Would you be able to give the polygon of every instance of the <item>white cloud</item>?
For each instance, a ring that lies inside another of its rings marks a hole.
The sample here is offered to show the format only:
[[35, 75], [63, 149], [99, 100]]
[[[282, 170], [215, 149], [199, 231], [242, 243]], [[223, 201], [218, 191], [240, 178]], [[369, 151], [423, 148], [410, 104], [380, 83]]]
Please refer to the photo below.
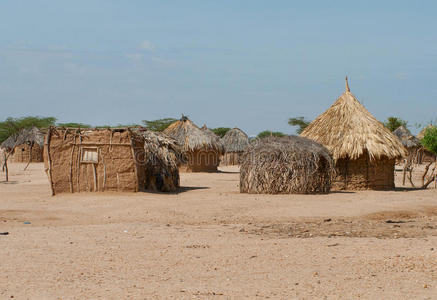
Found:
[[155, 46], [150, 42], [148, 41], [144, 41], [140, 44], [140, 48], [143, 50], [149, 51], [153, 51], [155, 50]]

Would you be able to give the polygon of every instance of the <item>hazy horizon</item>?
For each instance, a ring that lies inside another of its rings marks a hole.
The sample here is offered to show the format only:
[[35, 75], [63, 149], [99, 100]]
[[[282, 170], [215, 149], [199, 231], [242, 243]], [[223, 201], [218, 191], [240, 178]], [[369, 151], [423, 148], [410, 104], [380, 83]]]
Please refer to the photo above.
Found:
[[437, 70], [436, 3], [432, 1], [413, 3], [406, 1], [368, 1], [363, 4], [337, 0], [335, 5], [322, 1], [303, 2], [281, 1], [186, 1], [182, 2], [160, 1], [35, 1], [4, 0], [0, 5], [0, 100], [2, 104], [0, 119], [33, 115], [57, 117], [59, 122], [80, 122], [95, 125], [128, 124], [167, 117], [179, 118], [182, 113], [189, 116], [198, 126], [219, 127], [239, 127], [252, 136], [264, 130], [280, 131], [291, 134], [295, 131], [287, 123], [289, 117], [304, 117], [311, 120], [326, 110], [344, 92], [344, 77], [348, 75], [351, 91], [377, 119], [383, 121], [390, 116], [397, 116], [408, 121], [413, 133], [417, 133], [416, 122], [424, 125], [437, 118], [434, 108], [437, 92], [435, 81]]

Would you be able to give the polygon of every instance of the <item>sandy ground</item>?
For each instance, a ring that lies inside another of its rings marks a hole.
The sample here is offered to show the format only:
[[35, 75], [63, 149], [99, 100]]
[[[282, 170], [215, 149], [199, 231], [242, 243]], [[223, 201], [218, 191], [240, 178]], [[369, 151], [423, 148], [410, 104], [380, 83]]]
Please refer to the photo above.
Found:
[[0, 236], [0, 299], [242, 299], [437, 299], [437, 191], [433, 189], [423, 190], [399, 189], [387, 192], [347, 192], [324, 195], [250, 195], [238, 193], [239, 169], [231, 167], [223, 168], [219, 174], [182, 174], [182, 192], [170, 195], [147, 193], [125, 194], [118, 193], [49, 195], [49, 188], [42, 164], [32, 164], [27, 171], [22, 171], [25, 164], [11, 164], [10, 183], [0, 183], [0, 232], [10, 232]]

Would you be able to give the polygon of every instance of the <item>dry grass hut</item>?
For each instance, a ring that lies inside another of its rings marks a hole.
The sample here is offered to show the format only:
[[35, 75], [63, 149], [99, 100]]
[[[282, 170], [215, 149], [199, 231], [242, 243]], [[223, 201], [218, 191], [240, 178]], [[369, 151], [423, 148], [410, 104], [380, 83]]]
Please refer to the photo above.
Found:
[[224, 151], [222, 143], [216, 138], [210, 134], [204, 131], [197, 126], [190, 120], [185, 115], [180, 120], [173, 123], [168, 128], [164, 130], [164, 133], [176, 139], [181, 146], [186, 160], [181, 169], [188, 172], [216, 172], [220, 161], [219, 159]]
[[226, 133], [222, 138], [222, 142], [224, 146], [225, 152], [222, 158], [221, 165], [239, 165], [241, 161], [241, 157], [242, 155], [249, 145], [249, 139], [246, 133], [244, 133], [241, 129], [237, 128], [233, 128]]
[[334, 168], [334, 162], [331, 157], [329, 151], [323, 146], [311, 140], [302, 137], [292, 136], [284, 137], [269, 137], [250, 144], [242, 156], [242, 161], [240, 169], [240, 192], [244, 193], [267, 194], [311, 194], [328, 193], [331, 188], [331, 180]]
[[416, 163], [421, 163], [419, 162], [420, 156], [420, 154], [422, 147], [419, 140], [404, 126], [400, 126], [394, 131], [393, 132], [394, 135], [398, 137], [398, 138], [407, 150], [408, 154], [408, 158], [411, 162]]
[[332, 188], [338, 190], [381, 189], [394, 189], [394, 174], [395, 160], [407, 156], [407, 151], [397, 137], [380, 122], [369, 113], [350, 91], [346, 77], [346, 90], [327, 111], [318, 117], [302, 132], [301, 136], [309, 138], [322, 144], [330, 150], [336, 163], [336, 175]]
[[17, 162], [21, 163], [26, 162], [43, 162], [44, 133], [39, 129], [35, 127], [26, 129], [22, 129], [18, 134], [11, 136], [2, 143], [1, 146], [5, 151], [11, 153], [9, 160], [13, 162]]
[[[46, 135], [44, 148], [45, 166], [53, 195], [66, 192], [88, 192], [117, 191], [136, 192], [150, 189], [166, 191], [171, 190], [178, 186], [178, 179], [174, 179], [174, 170], [167, 169], [168, 164], [160, 164], [154, 165], [152, 170], [148, 170], [148, 160], [152, 155], [159, 156], [163, 153], [161, 146], [152, 145], [152, 139], [147, 140], [141, 135], [128, 128], [106, 129], [69, 129], [51, 127]], [[155, 146], [159, 149], [151, 149]], [[158, 161], [162, 163], [165, 159]]]
[[174, 192], [180, 187], [179, 167], [183, 160], [182, 153], [182, 149], [176, 140], [161, 132], [156, 132], [145, 129], [141, 129], [136, 132], [144, 138], [144, 145], [145, 153], [144, 160], [146, 176], [146, 185], [149, 189], [167, 192]]

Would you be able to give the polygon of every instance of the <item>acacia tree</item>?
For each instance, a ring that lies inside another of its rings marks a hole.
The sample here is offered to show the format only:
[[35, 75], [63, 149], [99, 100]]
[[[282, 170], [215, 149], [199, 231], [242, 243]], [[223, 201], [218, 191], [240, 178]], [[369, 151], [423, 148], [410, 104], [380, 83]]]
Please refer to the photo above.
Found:
[[294, 118], [290, 118], [288, 122], [289, 125], [294, 126], [298, 126], [298, 130], [297, 128], [295, 133], [300, 134], [304, 131], [304, 129], [312, 122], [304, 119], [306, 118], [302, 117], [296, 117]]
[[285, 134], [281, 132], [274, 132], [266, 130], [261, 132], [257, 135], [257, 138], [263, 138], [271, 136], [280, 137], [285, 136]]
[[389, 130], [393, 132], [394, 131], [401, 126], [407, 127], [408, 122], [398, 117], [391, 116], [386, 119], [388, 120], [383, 123]]
[[168, 126], [178, 120], [174, 118], [161, 118], [163, 119], [151, 120], [144, 120], [142, 121], [146, 128], [150, 130], [155, 131], [161, 132], [165, 130]]
[[210, 130], [214, 132], [214, 133], [220, 137], [222, 137], [232, 128], [223, 127], [219, 127], [217, 128], [212, 129]]

